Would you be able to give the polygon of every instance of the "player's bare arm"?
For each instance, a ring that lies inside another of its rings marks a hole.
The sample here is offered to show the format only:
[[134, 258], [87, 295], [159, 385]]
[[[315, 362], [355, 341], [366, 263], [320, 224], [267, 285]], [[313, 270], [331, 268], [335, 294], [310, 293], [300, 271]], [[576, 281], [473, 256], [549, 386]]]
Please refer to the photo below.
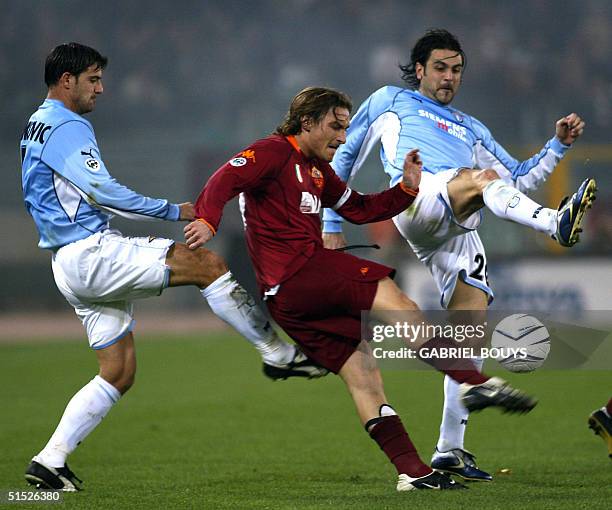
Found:
[[570, 145], [574, 143], [578, 137], [580, 137], [584, 131], [585, 123], [576, 113], [572, 113], [560, 119], [556, 123], [556, 137], [565, 145]]
[[190, 202], [187, 202], [179, 204], [179, 220], [186, 221], [191, 221], [195, 219], [195, 211], [194, 204]]

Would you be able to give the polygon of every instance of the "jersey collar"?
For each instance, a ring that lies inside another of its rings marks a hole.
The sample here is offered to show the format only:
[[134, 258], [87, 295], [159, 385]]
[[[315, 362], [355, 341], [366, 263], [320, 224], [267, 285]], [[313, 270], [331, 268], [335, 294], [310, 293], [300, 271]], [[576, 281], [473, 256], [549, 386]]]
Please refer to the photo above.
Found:
[[301, 154], [302, 151], [301, 150], [299, 146], [295, 137], [296, 136], [290, 135], [285, 137], [287, 140], [297, 152]]

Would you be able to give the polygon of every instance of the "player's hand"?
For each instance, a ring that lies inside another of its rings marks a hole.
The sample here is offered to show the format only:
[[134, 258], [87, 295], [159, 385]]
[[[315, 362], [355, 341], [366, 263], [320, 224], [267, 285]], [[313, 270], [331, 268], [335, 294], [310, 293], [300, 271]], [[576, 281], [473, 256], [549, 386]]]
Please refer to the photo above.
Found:
[[341, 248], [344, 248], [347, 244], [346, 240], [343, 233], [323, 233], [322, 236], [324, 248], [333, 250]]
[[194, 250], [201, 246], [210, 240], [214, 235], [210, 228], [202, 221], [193, 221], [187, 225], [184, 229], [185, 238], [188, 248]]
[[585, 122], [575, 113], [572, 113], [560, 119], [556, 123], [556, 136], [564, 145], [571, 145], [578, 137], [582, 135], [585, 126]]
[[179, 220], [187, 220], [191, 221], [195, 219], [195, 211], [194, 204], [190, 202], [187, 202], [179, 204]]
[[414, 190], [418, 189], [421, 180], [422, 162], [420, 158], [418, 149], [414, 149], [406, 154], [403, 166], [403, 185]]

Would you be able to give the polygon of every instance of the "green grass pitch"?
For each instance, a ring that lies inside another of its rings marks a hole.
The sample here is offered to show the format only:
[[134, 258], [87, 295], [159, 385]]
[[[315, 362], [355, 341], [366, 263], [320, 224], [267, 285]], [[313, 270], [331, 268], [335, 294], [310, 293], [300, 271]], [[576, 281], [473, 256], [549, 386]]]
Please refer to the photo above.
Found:
[[[199, 337], [159, 337], [137, 342], [138, 370], [136, 384], [70, 458], [70, 465], [85, 482], [84, 492], [65, 495], [65, 508], [258, 508], [335, 509], [438, 508], [503, 509], [516, 508], [563, 509], [612, 507], [612, 463], [607, 457], [603, 442], [586, 428], [587, 414], [607, 401], [611, 387], [610, 372], [587, 371], [541, 372], [525, 375], [499, 374], [540, 398], [540, 405], [529, 415], [509, 416], [492, 409], [472, 416], [466, 444], [478, 454], [480, 467], [494, 473], [506, 467], [511, 474], [497, 474], [491, 484], [471, 484], [468, 491], [395, 493], [396, 471], [362, 429], [342, 381], [333, 375], [317, 381], [294, 380], [271, 382], [262, 375], [258, 355], [234, 334], [203, 334]], [[95, 358], [83, 341], [0, 346], [0, 490], [27, 488], [22, 474], [31, 456], [43, 446], [58, 421], [69, 398], [96, 373]], [[437, 439], [442, 397], [442, 377], [433, 371], [383, 371], [388, 397], [400, 415], [426, 463]]]

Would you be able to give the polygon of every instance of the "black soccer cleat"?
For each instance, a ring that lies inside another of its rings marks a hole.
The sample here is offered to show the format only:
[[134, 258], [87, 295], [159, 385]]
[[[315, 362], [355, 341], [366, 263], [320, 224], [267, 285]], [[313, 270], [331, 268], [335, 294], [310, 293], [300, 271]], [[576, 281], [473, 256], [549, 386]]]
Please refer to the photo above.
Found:
[[581, 184], [577, 191], [570, 197], [565, 197], [561, 202], [557, 211], [557, 230], [553, 237], [561, 246], [570, 247], [576, 244], [579, 240], [579, 233], [582, 232], [581, 225], [582, 219], [586, 210], [592, 206], [592, 202], [596, 199], [595, 195], [597, 190], [595, 179], [586, 178]]
[[436, 447], [431, 463], [431, 467], [436, 470], [444, 473], [457, 475], [468, 481], [492, 481], [492, 476], [488, 473], [478, 468], [475, 462], [475, 455], [466, 450], [460, 449], [454, 449], [444, 452], [440, 452]]
[[264, 361], [263, 366], [263, 371], [266, 376], [274, 380], [285, 380], [291, 377], [305, 377], [309, 379], [318, 378], [322, 377], [328, 374], [328, 370], [322, 367], [309, 358], [296, 347], [294, 357], [290, 362], [282, 364], [274, 364]]
[[602, 408], [595, 411], [589, 416], [588, 421], [589, 428], [592, 429], [595, 434], [600, 436], [603, 439], [607, 446], [609, 458], [612, 458], [612, 418], [605, 412], [605, 408]]
[[456, 482], [446, 474], [435, 471], [423, 477], [413, 478], [406, 474], [399, 474], [396, 490], [399, 491], [424, 490], [449, 490], [468, 489], [465, 485]]
[[459, 388], [459, 395], [462, 402], [469, 412], [477, 411], [489, 407], [500, 407], [506, 412], [513, 412], [525, 413], [531, 411], [537, 404], [537, 399], [528, 395], [521, 391], [510, 386], [507, 382], [500, 378], [496, 377], [492, 377], [487, 381], [478, 385], [473, 385], [466, 383], [462, 383]]
[[25, 473], [25, 479], [29, 484], [34, 486], [38, 489], [53, 490], [60, 490], [66, 492], [76, 492], [82, 490], [81, 484], [83, 483], [68, 467], [66, 463], [63, 467], [57, 468], [46, 466], [36, 461], [32, 460]]

